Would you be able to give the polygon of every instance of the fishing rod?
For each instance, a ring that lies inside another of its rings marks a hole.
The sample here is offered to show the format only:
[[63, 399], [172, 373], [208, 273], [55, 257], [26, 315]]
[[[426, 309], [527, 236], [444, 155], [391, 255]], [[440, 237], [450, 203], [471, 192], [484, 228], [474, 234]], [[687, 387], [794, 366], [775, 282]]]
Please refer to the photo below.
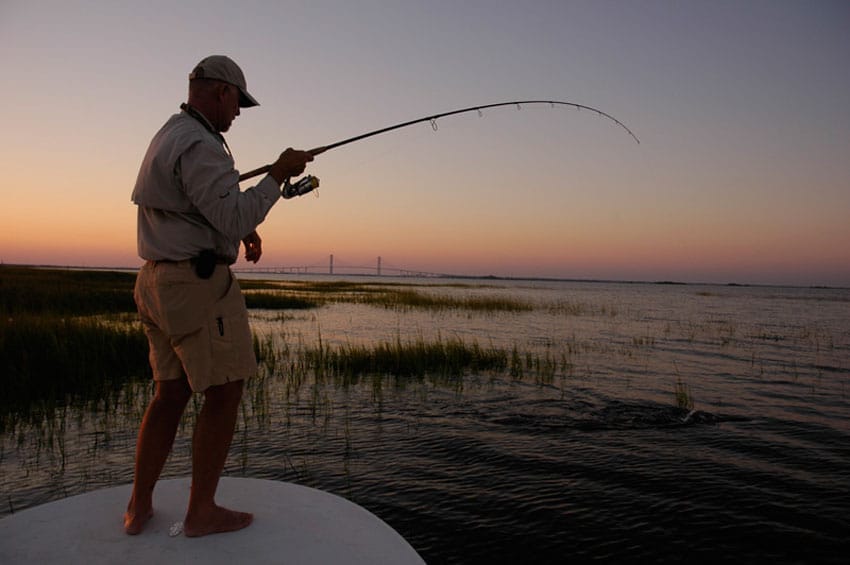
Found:
[[[577, 103], [552, 100], [525, 100], [521, 101], [502, 102], [464, 108], [427, 116], [382, 128], [309, 150], [312, 155], [316, 156], [332, 149], [377, 135], [423, 122], [431, 122], [432, 127], [437, 130], [436, 120], [443, 117], [476, 111], [483, 117], [482, 110], [490, 108], [505, 106], [515, 106], [521, 110], [522, 105], [539, 104], [549, 104], [553, 109], [556, 105], [573, 107], [579, 110], [587, 110], [612, 121], [622, 128], [639, 144], [640, 140], [625, 124], [608, 113], [592, 107]], [[318, 187], [318, 179], [309, 175], [294, 185], [289, 184], [288, 179], [284, 186], [284, 198], [290, 198], [307, 193]], [[268, 172], [273, 165], [269, 164], [242, 174], [238, 177], [240, 182]]]

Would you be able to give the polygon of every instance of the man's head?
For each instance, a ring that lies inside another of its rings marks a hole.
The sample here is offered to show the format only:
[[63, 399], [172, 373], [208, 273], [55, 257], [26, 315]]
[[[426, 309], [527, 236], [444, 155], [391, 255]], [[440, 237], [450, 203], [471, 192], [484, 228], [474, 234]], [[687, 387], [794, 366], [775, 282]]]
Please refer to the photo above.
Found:
[[232, 59], [221, 55], [212, 55], [199, 62], [190, 74], [189, 104], [201, 111], [218, 131], [224, 132], [228, 130], [236, 116], [240, 115], [240, 107], [250, 107], [259, 105], [255, 98], [248, 92], [243, 72]]

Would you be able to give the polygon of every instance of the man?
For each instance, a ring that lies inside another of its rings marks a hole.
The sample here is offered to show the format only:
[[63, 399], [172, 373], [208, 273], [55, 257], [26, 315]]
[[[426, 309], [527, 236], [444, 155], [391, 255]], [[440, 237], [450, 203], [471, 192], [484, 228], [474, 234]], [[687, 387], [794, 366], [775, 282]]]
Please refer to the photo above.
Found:
[[142, 422], [138, 436], [133, 490], [124, 519], [125, 532], [138, 535], [153, 514], [152, 497], [154, 488], [171, 448], [181, 416], [193, 392], [204, 394], [204, 403], [195, 427], [192, 448], [192, 488], [182, 531], [192, 537], [247, 528], [253, 515], [216, 506], [214, 496], [233, 435], [244, 380], [257, 371], [244, 297], [228, 266], [237, 260], [240, 241], [244, 242], [246, 259], [256, 262], [262, 254], [261, 240], [255, 229], [280, 197], [280, 186], [288, 177], [300, 175], [313, 157], [309, 152], [286, 149], [258, 185], [241, 192], [232, 156], [221, 133], [227, 131], [242, 107], [257, 106], [258, 102], [248, 93], [243, 71], [228, 57], [216, 55], [203, 59], [190, 74], [188, 101], [155, 135], [143, 161], [131, 199], [138, 205], [138, 252], [146, 262], [139, 272], [134, 295], [148, 340], [156, 390]]

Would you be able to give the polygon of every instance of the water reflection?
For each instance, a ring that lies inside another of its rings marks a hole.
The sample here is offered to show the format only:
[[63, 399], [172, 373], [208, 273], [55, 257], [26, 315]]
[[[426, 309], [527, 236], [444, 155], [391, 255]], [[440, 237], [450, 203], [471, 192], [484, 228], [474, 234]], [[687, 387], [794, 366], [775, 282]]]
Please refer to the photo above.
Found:
[[[848, 291], [563, 283], [511, 284], [482, 287], [420, 287], [418, 291], [450, 296], [512, 296], [535, 305], [534, 311], [474, 313], [461, 310], [401, 310], [339, 301], [306, 312], [253, 312], [253, 327], [267, 347], [260, 375], [248, 382], [227, 473], [295, 482], [339, 493], [370, 509], [400, 531], [429, 562], [462, 562], [470, 555], [522, 556], [533, 546], [542, 559], [589, 558], [675, 560], [684, 552], [706, 558], [839, 561], [848, 543], [848, 387], [850, 360], [850, 301]], [[31, 424], [18, 422], [0, 437], [0, 485], [4, 514], [80, 492], [131, 482], [136, 429], [152, 392], [150, 383], [130, 383], [111, 401], [62, 409]], [[504, 350], [507, 357], [504, 369], [407, 375], [334, 373], [326, 366], [310, 365], [304, 352], [437, 340]], [[164, 476], [189, 475], [191, 429], [198, 406], [188, 410]], [[697, 412], [676, 400], [680, 382]]]

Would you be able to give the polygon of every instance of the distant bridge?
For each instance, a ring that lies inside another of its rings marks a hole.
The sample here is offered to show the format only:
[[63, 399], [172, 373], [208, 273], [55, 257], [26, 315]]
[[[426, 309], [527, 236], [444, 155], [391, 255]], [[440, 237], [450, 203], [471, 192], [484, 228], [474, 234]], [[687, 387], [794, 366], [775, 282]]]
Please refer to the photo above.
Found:
[[407, 269], [383, 264], [382, 257], [378, 256], [375, 265], [355, 265], [345, 264], [335, 260], [332, 253], [326, 262], [318, 262], [308, 265], [298, 265], [258, 267], [240, 267], [233, 270], [245, 273], [292, 274], [350, 275], [409, 277], [451, 277], [455, 275]]

